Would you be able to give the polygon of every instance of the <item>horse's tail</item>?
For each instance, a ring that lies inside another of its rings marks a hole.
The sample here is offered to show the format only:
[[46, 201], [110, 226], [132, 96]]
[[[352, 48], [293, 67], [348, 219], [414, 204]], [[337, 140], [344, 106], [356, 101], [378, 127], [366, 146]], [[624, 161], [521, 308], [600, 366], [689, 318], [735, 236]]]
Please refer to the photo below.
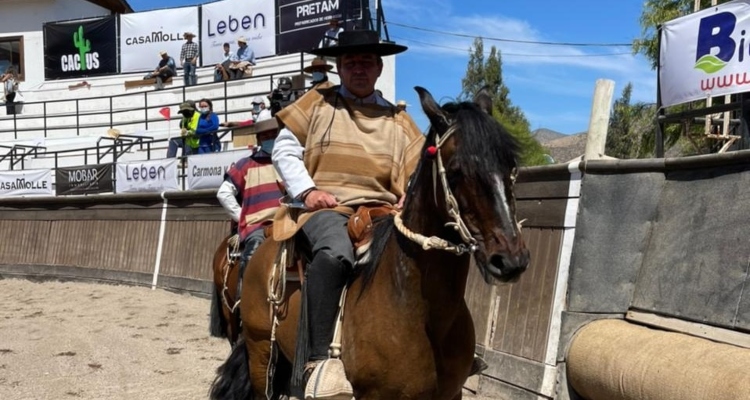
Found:
[[210, 309], [209, 332], [211, 336], [221, 338], [227, 338], [228, 334], [227, 329], [227, 322], [222, 319], [224, 319], [221, 310], [222, 306], [221, 295], [215, 284], [211, 286], [213, 287], [212, 294], [212, 299]]
[[214, 400], [243, 400], [251, 398], [252, 391], [249, 373], [249, 365], [247, 351], [244, 338], [240, 338], [234, 346], [230, 355], [226, 361], [222, 365], [217, 368], [217, 376], [211, 386], [209, 393], [209, 399]]

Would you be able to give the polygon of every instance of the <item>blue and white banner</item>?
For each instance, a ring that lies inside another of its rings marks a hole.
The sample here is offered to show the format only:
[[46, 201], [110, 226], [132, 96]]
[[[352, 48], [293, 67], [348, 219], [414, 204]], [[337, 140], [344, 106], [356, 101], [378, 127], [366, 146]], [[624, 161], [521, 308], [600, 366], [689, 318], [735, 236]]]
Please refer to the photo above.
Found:
[[115, 193], [121, 193], [146, 192], [158, 192], [179, 190], [177, 164], [177, 159], [162, 159], [149, 161], [121, 163], [116, 164], [116, 177]]
[[177, 68], [182, 68], [179, 59], [182, 46], [185, 42], [183, 35], [186, 31], [198, 35], [199, 21], [199, 7], [184, 7], [125, 14], [120, 15], [120, 71], [124, 73], [153, 71], [161, 60], [159, 51], [166, 51], [175, 61]]
[[241, 37], [246, 37], [248, 47], [253, 51], [256, 58], [276, 55], [276, 21], [274, 13], [274, 1], [264, 0], [225, 0], [202, 5], [201, 37], [203, 66], [220, 63], [223, 59], [223, 43], [229, 43], [231, 52], [235, 54], [238, 48], [237, 39]]
[[51, 169], [41, 169], [39, 170], [16, 170], [0, 171], [0, 197], [13, 196], [53, 195]]
[[237, 161], [242, 158], [250, 156], [252, 152], [248, 149], [241, 150], [193, 155], [187, 156], [187, 167], [186, 171], [187, 187], [190, 190], [207, 189], [215, 189], [219, 187], [223, 181], [225, 172]]
[[746, 32], [750, 32], [750, 0], [737, 0], [709, 8], [665, 23], [661, 29], [660, 68], [659, 72], [661, 100], [663, 106], [669, 106], [706, 98], [750, 91], [750, 37], [746, 37]]

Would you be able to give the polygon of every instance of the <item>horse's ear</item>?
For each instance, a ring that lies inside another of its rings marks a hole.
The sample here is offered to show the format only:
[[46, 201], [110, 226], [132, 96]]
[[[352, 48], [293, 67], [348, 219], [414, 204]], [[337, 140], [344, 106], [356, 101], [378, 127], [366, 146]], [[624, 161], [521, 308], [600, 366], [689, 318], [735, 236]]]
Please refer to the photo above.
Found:
[[438, 104], [434, 99], [430, 92], [423, 88], [418, 86], [413, 87], [418, 93], [423, 110], [433, 126], [444, 126], [446, 121], [445, 115]]
[[476, 93], [473, 100], [476, 105], [486, 113], [492, 116], [492, 97], [490, 91], [489, 85], [485, 85]]

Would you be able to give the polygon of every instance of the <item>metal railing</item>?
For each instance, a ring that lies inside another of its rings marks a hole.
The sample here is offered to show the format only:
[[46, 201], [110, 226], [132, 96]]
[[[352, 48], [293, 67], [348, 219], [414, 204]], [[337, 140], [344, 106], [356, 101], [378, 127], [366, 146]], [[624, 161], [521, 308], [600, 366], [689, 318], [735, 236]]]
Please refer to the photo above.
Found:
[[[300, 62], [299, 69], [289, 70], [227, 81], [202, 83], [192, 86], [158, 90], [152, 90], [135, 93], [125, 93], [108, 96], [100, 96], [70, 99], [64, 99], [29, 102], [23, 102], [24, 109], [28, 110], [29, 106], [42, 105], [42, 115], [35, 114], [27, 115], [13, 114], [11, 118], [0, 118], [0, 121], [13, 120], [13, 129], [0, 129], [0, 137], [8, 133], [13, 133], [13, 139], [18, 141], [18, 132], [43, 131], [46, 139], [48, 131], [61, 130], [75, 130], [77, 136], [81, 136], [81, 129], [96, 128], [112, 128], [116, 125], [124, 126], [145, 124], [145, 130], [149, 128], [149, 122], [154, 122], [155, 118], [150, 118], [149, 111], [157, 107], [169, 107], [179, 105], [179, 103], [171, 103], [165, 102], [149, 104], [149, 95], [158, 95], [177, 91], [181, 91], [182, 102], [188, 99], [186, 91], [198, 87], [214, 88], [221, 84], [223, 95], [215, 99], [214, 103], [223, 101], [223, 111], [217, 114], [227, 117], [231, 113], [248, 111], [250, 109], [243, 109], [229, 110], [229, 101], [257, 95], [265, 95], [271, 92], [278, 77], [302, 74], [304, 63], [304, 55], [300, 53]], [[229, 85], [236, 82], [257, 83], [263, 80], [268, 80], [269, 90], [265, 91], [228, 96]], [[141, 98], [142, 107], [137, 107], [114, 109], [114, 103], [115, 99], [128, 97]], [[74, 102], [75, 110], [71, 113], [54, 114], [47, 111], [49, 106], [53, 104]], [[81, 102], [105, 101], [109, 106], [99, 111], [81, 111]], [[114, 114], [136, 112], [143, 109], [143, 119], [139, 119], [114, 122]], [[91, 117], [99, 115], [109, 115], [109, 123], [81, 123], [82, 117]], [[42, 119], [42, 127], [30, 127], [18, 128], [19, 121]], [[75, 124], [69, 125], [54, 124], [55, 119], [75, 117]], [[178, 120], [180, 116], [175, 116], [169, 120]], [[166, 120], [158, 118], [159, 122]]]

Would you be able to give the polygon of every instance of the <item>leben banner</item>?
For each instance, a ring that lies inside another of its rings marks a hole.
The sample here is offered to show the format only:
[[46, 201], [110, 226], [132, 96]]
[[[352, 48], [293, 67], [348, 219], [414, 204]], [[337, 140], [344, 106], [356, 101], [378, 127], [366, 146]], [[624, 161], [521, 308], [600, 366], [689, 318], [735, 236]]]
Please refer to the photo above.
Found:
[[44, 46], [44, 66], [46, 79], [61, 79], [100, 75], [117, 73], [117, 33], [116, 16], [63, 23], [57, 22], [43, 24]]
[[342, 27], [348, 30], [362, 26], [363, 20], [369, 9], [369, 0], [340, 0], [330, 1], [308, 0], [278, 0], [279, 32], [277, 43], [277, 55], [308, 51], [317, 47], [329, 26], [330, 20], [334, 18], [339, 20]]
[[214, 189], [219, 187], [223, 181], [225, 172], [238, 160], [251, 154], [250, 149], [193, 155], [187, 157], [187, 168], [186, 172], [187, 186], [190, 190], [205, 189]]
[[159, 192], [171, 190], [179, 190], [177, 175], [177, 159], [165, 159], [140, 162], [116, 163], [116, 193], [145, 192]]
[[203, 5], [201, 26], [202, 58], [205, 66], [220, 63], [223, 58], [223, 43], [229, 43], [231, 52], [235, 54], [238, 48], [237, 39], [244, 36], [247, 41], [248, 47], [253, 50], [256, 58], [275, 55], [276, 48], [274, 2], [267, 0], [224, 0]]
[[750, 91], [750, 77], [747, 71], [750, 64], [750, 40], [744, 35], [750, 31], [750, 0], [741, 0], [722, 4], [665, 23], [661, 29], [660, 68], [659, 72], [661, 100], [663, 106], [669, 106], [710, 97]]
[[42, 169], [38, 170], [0, 171], [0, 197], [10, 196], [53, 195], [52, 184], [52, 175], [50, 169]]
[[130, 72], [153, 71], [157, 66], [160, 60], [159, 51], [165, 51], [174, 59], [178, 69], [181, 69], [180, 54], [182, 46], [185, 42], [183, 35], [186, 31], [198, 35], [199, 19], [198, 7], [185, 7], [179, 8], [159, 10], [120, 15], [120, 57], [121, 69], [123, 73]]
[[78, 195], [113, 192], [112, 168], [112, 164], [99, 164], [74, 167], [57, 168], [55, 172], [56, 185], [55, 190], [57, 195]]

